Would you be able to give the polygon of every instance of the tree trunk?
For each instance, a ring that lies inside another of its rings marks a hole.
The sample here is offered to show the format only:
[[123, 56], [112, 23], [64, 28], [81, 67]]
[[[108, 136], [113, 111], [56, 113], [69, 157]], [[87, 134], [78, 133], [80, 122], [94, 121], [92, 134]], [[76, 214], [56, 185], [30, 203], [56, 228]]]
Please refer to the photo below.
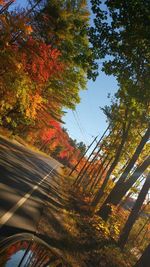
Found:
[[146, 248], [144, 252], [140, 258], [137, 262], [133, 267], [149, 267], [150, 265], [150, 243]]
[[[75, 185], [80, 185], [78, 184], [82, 181], [83, 173], [85, 173], [85, 170], [87, 166], [87, 164], [89, 160], [100, 144], [100, 147], [98, 151], [98, 153], [100, 152], [104, 144], [103, 145], [103, 141], [102, 143], [104, 137], [110, 126], [109, 125], [101, 137], [91, 153], [90, 154], [86, 161], [86, 162], [81, 170], [78, 175], [74, 183], [72, 184]], [[111, 130], [108, 135], [109, 136], [112, 132], [112, 130]]]
[[[88, 172], [89, 179], [86, 179], [88, 180], [84, 182], [83, 185], [84, 186], [83, 191], [86, 192], [84, 191], [89, 191], [88, 188], [92, 183], [93, 185], [93, 181], [94, 182], [96, 178], [95, 178], [97, 173], [99, 170], [99, 165], [98, 163], [95, 167], [95, 164], [89, 173]], [[101, 157], [99, 160], [100, 160], [103, 158]], [[100, 167], [102, 164], [101, 162]], [[98, 168], [97, 166], [98, 164]]]
[[[92, 175], [96, 176], [94, 177], [94, 181], [90, 181], [87, 183], [87, 187], [89, 187], [90, 184], [90, 188], [89, 191], [90, 191], [96, 186], [94, 185], [98, 186], [97, 185], [103, 176], [104, 173], [107, 169], [110, 164], [111, 162], [112, 164], [113, 157], [111, 157], [111, 160], [110, 158], [108, 165], [107, 163], [107, 167], [104, 167], [105, 162], [107, 162], [107, 160], [109, 157], [109, 153], [107, 153], [105, 157], [103, 156], [102, 158], [103, 160], [100, 165], [96, 172]], [[115, 145], [118, 138], [117, 137], [113, 143], [113, 147]], [[109, 149], [110, 151], [111, 149], [111, 145]], [[111, 133], [109, 135], [113, 132], [111, 130]]]
[[141, 208], [147, 194], [149, 190], [150, 186], [150, 173], [149, 173], [141, 190], [132, 210], [124, 227], [121, 234], [118, 242], [119, 246], [123, 249], [126, 244], [127, 241], [131, 230], [134, 224], [137, 219]]
[[[77, 182], [74, 184], [77, 186], [79, 186], [80, 183], [83, 182], [84, 177], [87, 172], [89, 168], [92, 164], [93, 162], [94, 164], [94, 162], [101, 150], [103, 146], [103, 143], [102, 143], [99, 148], [95, 155], [92, 159], [86, 167], [86, 165], [84, 166], [82, 171], [79, 173]], [[98, 143], [97, 146], [98, 148]]]
[[111, 158], [107, 163], [105, 167], [104, 168], [100, 170], [100, 173], [99, 171], [94, 182], [91, 186], [89, 190], [92, 191], [93, 191], [93, 190], [100, 182], [100, 181], [102, 178], [109, 165], [111, 164], [113, 158]]
[[117, 150], [114, 161], [112, 163], [107, 173], [103, 183], [101, 187], [97, 193], [91, 205], [94, 207], [96, 207], [100, 200], [103, 195], [104, 191], [104, 190], [106, 187], [109, 180], [110, 176], [118, 163], [122, 152], [122, 150], [127, 139], [130, 125], [130, 123], [128, 123], [127, 129], [123, 129], [123, 133], [121, 142]]
[[149, 139], [150, 135], [150, 126], [149, 126], [146, 132], [145, 133], [145, 134], [142, 138], [139, 144], [127, 166], [123, 172], [119, 180], [120, 182], [124, 182], [126, 179], [129, 173], [133, 167], [139, 156], [144, 146]]
[[98, 175], [102, 169], [105, 162], [106, 161], [108, 156], [106, 157], [104, 157], [104, 156], [100, 158], [100, 164], [98, 166], [97, 170], [92, 173], [92, 179], [90, 179], [86, 185], [88, 187], [91, 185], [89, 184], [93, 184], [97, 178]]
[[[96, 175], [99, 170], [99, 164], [95, 164], [95, 166], [93, 162], [93, 168], [91, 168], [91, 169], [88, 173], [88, 175], [89, 179], [83, 183], [84, 185], [85, 190], [92, 182], [92, 178], [90, 177], [96, 176]], [[97, 160], [101, 162], [100, 165], [101, 167], [102, 163], [103, 165], [102, 160], [104, 156], [101, 155], [99, 159]]]
[[[113, 203], [111, 204], [117, 205], [120, 201], [124, 195], [128, 190], [123, 190], [124, 187], [124, 182], [129, 173], [133, 167], [141, 152], [144, 146], [149, 139], [150, 135], [150, 125], [147, 130], [141, 140], [138, 146], [133, 155], [133, 156], [129, 162], [128, 166], [125, 169], [123, 173], [114, 187], [108, 196], [101, 208], [99, 212], [99, 215], [105, 220], [107, 220], [108, 217], [111, 212], [111, 209], [109, 205], [109, 204]], [[131, 187], [133, 185], [132, 181], [131, 183]], [[123, 191], [123, 194], [122, 191], [121, 193], [122, 189]]]
[[128, 191], [134, 184], [137, 180], [142, 174], [150, 164], [150, 156], [148, 157], [147, 157], [143, 163], [138, 167], [136, 169], [134, 172], [127, 181], [128, 182], [121, 183], [118, 181], [110, 193], [107, 198], [98, 212], [98, 215], [101, 217], [106, 221], [111, 213], [111, 209], [110, 205], [112, 204], [114, 205], [118, 205], [119, 203]]
[[[75, 171], [77, 167], [80, 163], [81, 161], [89, 150], [95, 141], [96, 141], [97, 137], [97, 135], [91, 143], [83, 154], [80, 158], [76, 165], [75, 165], [69, 174], [70, 177], [74, 171]], [[108, 128], [107, 129], [108, 131]]]
[[[78, 185], [82, 179], [82, 175], [87, 166], [87, 164], [95, 151], [99, 145], [101, 141], [101, 137], [100, 139], [90, 154], [87, 159], [84, 165], [78, 174], [77, 177], [74, 182], [73, 185]], [[102, 145], [99, 147], [102, 147], [103, 143]]]

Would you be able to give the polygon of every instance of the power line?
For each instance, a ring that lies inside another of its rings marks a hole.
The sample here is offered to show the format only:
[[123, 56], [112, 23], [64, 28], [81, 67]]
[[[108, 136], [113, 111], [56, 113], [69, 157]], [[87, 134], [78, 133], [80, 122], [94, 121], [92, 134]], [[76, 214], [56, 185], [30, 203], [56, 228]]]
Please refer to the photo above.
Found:
[[75, 112], [73, 111], [72, 111], [74, 118], [78, 126], [83, 138], [83, 140], [85, 140], [88, 145], [89, 142], [87, 141], [87, 137], [86, 139], [85, 133], [81, 125], [80, 124], [79, 120]]
[[77, 116], [79, 123], [80, 121], [80, 126], [82, 129], [83, 133], [87, 136], [87, 134], [81, 122], [80, 117], [77, 111], [78, 110], [75, 110], [76, 118]]

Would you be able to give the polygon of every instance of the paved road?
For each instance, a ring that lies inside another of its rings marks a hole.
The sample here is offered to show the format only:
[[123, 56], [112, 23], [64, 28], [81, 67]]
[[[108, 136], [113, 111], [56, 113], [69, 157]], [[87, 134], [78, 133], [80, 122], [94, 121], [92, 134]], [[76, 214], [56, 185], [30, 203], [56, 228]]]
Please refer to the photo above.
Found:
[[58, 173], [55, 171], [60, 169], [62, 165], [53, 159], [42, 156], [38, 153], [35, 153], [28, 149], [18, 144], [11, 142], [0, 137], [0, 237], [2, 238], [10, 235], [14, 233], [25, 231], [35, 232], [39, 221], [47, 194], [49, 190], [50, 183], [52, 182], [53, 177]]

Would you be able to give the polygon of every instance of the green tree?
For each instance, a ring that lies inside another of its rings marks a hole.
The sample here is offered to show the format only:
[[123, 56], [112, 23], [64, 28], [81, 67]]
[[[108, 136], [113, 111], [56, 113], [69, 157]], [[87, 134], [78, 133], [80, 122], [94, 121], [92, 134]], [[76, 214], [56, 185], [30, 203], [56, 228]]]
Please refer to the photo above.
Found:
[[[113, 102], [111, 106], [109, 107], [106, 106], [103, 110], [106, 115], [110, 125], [112, 127], [112, 131], [109, 137], [110, 138], [106, 138], [107, 148], [104, 147], [104, 154], [110, 154], [109, 158], [113, 159], [104, 179], [103, 183], [93, 199], [92, 206], [96, 206], [103, 195], [105, 189], [112, 174], [114, 175], [117, 180], [119, 176], [124, 167], [127, 163], [131, 155], [140, 141], [139, 128], [144, 131], [147, 126], [147, 122], [148, 120], [146, 114], [145, 108], [143, 104], [139, 104], [137, 101], [133, 101], [133, 99], [129, 97], [120, 98], [117, 93], [116, 102]], [[138, 156], [139, 157], [140, 153]], [[127, 176], [127, 171], [126, 174]]]
[[111, 75], [111, 74], [115, 75], [120, 85], [124, 85], [127, 93], [134, 98], [138, 99], [139, 102], [143, 102], [147, 105], [150, 99], [149, 91], [150, 81], [149, 77], [150, 75], [150, 69], [149, 65], [150, 61], [149, 44], [150, 18], [150, 5], [149, 0], [120, 0], [122, 1], [115, 0], [113, 1], [109, 0], [101, 2], [100, 0], [91, 0], [92, 8], [95, 15], [94, 21], [95, 25], [91, 28], [91, 41], [95, 47], [100, 58], [103, 58], [103, 69], [107, 74]]

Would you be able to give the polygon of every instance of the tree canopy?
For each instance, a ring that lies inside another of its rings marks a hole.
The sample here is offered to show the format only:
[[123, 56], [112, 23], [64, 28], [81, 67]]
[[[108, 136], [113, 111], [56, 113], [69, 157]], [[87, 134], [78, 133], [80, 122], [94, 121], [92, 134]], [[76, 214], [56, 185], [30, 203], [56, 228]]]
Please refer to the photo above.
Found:
[[91, 0], [92, 8], [95, 15], [94, 21], [94, 25], [91, 29], [91, 36], [90, 40], [95, 48], [100, 58], [103, 59], [103, 69], [106, 73], [115, 75], [119, 83], [130, 96], [146, 103], [149, 103], [149, 81], [150, 67], [149, 69], [150, 57], [149, 50], [150, 48], [149, 43], [150, 21], [149, 13], [150, 11], [150, 5], [149, 1], [131, 0], [120, 1], [116, 0], [115, 1], [107, 0], [108, 1]]

